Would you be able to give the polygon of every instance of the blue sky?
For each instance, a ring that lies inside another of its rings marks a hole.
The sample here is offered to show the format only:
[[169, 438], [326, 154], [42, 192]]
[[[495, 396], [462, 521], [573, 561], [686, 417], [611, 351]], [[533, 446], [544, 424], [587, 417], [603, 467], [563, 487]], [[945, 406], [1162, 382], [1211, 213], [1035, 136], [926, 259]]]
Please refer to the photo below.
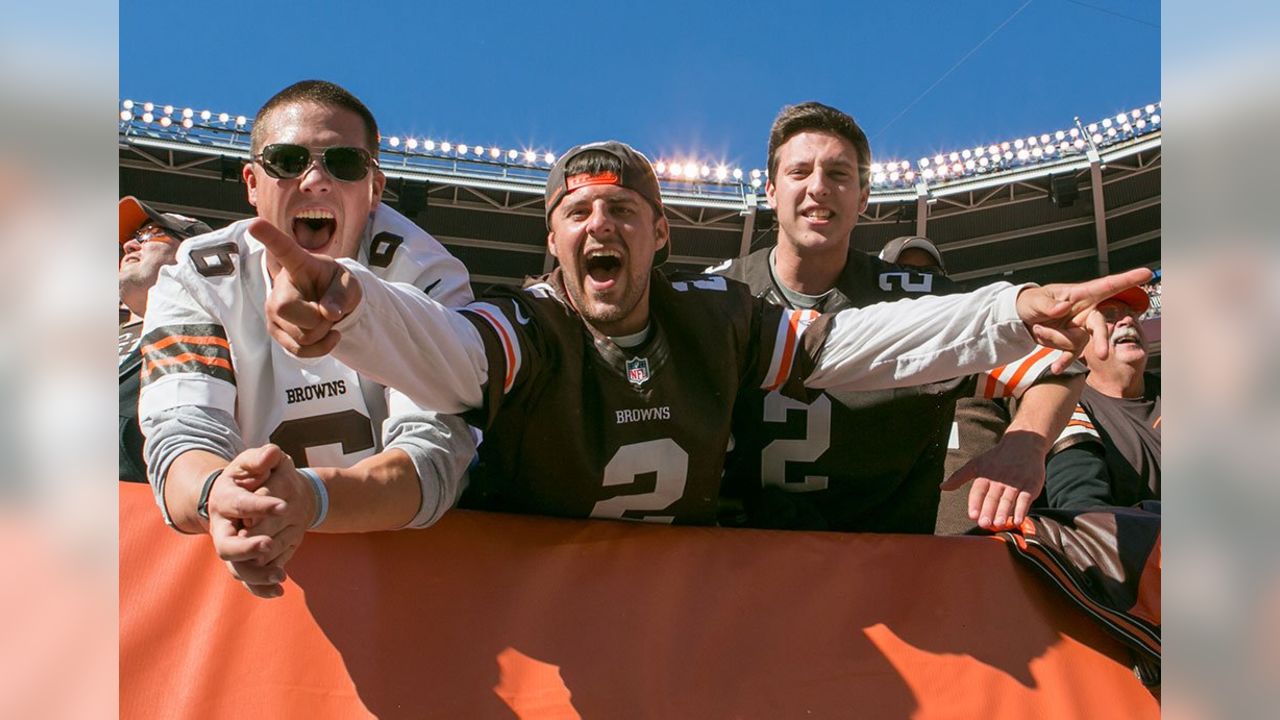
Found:
[[731, 3], [651, 2], [321, 2], [192, 7], [147, 0], [121, 0], [120, 97], [251, 115], [270, 94], [299, 78], [320, 77], [346, 85], [373, 109], [385, 135], [408, 135], [502, 147], [530, 146], [560, 152], [579, 142], [617, 137], [659, 159], [694, 154], [746, 167], [762, 167], [769, 123], [782, 105], [815, 98], [853, 114], [871, 137], [875, 159], [905, 159], [1068, 127], [1075, 114], [1087, 122], [1160, 99], [1160, 7], [1151, 0], [902, 0], [893, 3], [740, 1]]

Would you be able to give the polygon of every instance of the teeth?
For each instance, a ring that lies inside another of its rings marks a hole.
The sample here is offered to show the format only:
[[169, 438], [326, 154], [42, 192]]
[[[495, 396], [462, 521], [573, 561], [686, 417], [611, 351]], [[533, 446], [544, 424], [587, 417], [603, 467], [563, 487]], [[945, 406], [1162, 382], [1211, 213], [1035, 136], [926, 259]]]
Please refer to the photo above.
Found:
[[334, 219], [334, 215], [332, 211], [323, 209], [311, 209], [302, 211], [296, 216], [296, 219]]
[[831, 215], [831, 210], [819, 208], [808, 211], [804, 216], [814, 219], [829, 219]]
[[621, 255], [618, 251], [610, 249], [591, 250], [586, 256], [591, 259], [602, 257], [609, 257], [619, 259], [621, 259]]

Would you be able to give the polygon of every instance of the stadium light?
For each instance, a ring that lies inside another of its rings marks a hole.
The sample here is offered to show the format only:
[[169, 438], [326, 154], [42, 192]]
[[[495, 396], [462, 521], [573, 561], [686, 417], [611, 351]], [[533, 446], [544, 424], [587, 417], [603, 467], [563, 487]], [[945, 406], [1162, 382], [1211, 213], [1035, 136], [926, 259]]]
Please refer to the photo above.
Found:
[[919, 167], [924, 168], [928, 168], [930, 164], [930, 160], [927, 158], [921, 158], [918, 163]]
[[532, 150], [527, 150], [524, 155], [524, 158], [526, 162], [531, 164], [536, 162], [537, 158], [537, 153]]
[[127, 110], [122, 110], [120, 113], [120, 117], [121, 121], [128, 122], [133, 119], [132, 113]]
[[966, 160], [970, 159], [974, 154], [968, 149], [964, 149], [960, 154], [961, 157]]
[[519, 151], [514, 149], [510, 149], [507, 154], [508, 160], [511, 161], [515, 161], [519, 156]]
[[743, 177], [743, 172], [741, 168], [734, 168], [732, 174], [733, 178], [736, 180], [741, 180]]
[[464, 155], [468, 152], [469, 148], [465, 143], [461, 143], [456, 146], [456, 151], [458, 155]]
[[1151, 115], [1151, 121], [1152, 125], [1161, 123], [1161, 116], [1159, 113]]
[[502, 153], [498, 147], [491, 147], [489, 152], [491, 157], [496, 160], [500, 158]]
[[696, 178], [698, 173], [698, 169], [695, 163], [691, 162], [685, 164], [684, 169], [684, 177], [689, 180]]
[[246, 116], [242, 115], [237, 116], [235, 121], [237, 127], [242, 127], [246, 124], [247, 120]]
[[202, 121], [209, 121], [212, 115], [209, 110], [204, 110], [200, 112], [200, 117]]
[[154, 104], [150, 102], [145, 102], [143, 106], [144, 112], [149, 113], [154, 112]]
[[550, 152], [546, 152], [543, 157], [544, 162], [549, 165], [553, 165], [556, 159], [554, 154]]
[[166, 115], [172, 115], [174, 112], [174, 106], [170, 105], [165, 105], [163, 108], [163, 113]]
[[423, 144], [424, 150], [430, 152], [434, 152], [437, 146], [434, 140], [426, 139]]
[[935, 173], [933, 169], [925, 169], [922, 174], [922, 176], [926, 181], [931, 180], [935, 177]]
[[934, 163], [937, 165], [942, 165], [947, 161], [940, 153], [934, 157]]
[[453, 145], [448, 141], [442, 141], [439, 146], [441, 153], [450, 153], [453, 149]]
[[185, 129], [191, 129], [194, 125], [194, 121], [190, 118], [184, 118], [181, 122], [182, 127]]
[[125, 99], [122, 103], [122, 108], [126, 110], [131, 110], [134, 106], [134, 102], [130, 99]]
[[1153, 104], [1148, 104], [1145, 108], [1146, 113], [1149, 115], [1154, 114], [1156, 110], [1156, 106]]
[[154, 118], [153, 114], [150, 112], [144, 112], [142, 116], [143, 123], [151, 123]]
[[400, 143], [400, 139], [396, 136], [389, 137], [388, 144], [394, 148], [399, 147]]
[[762, 184], [760, 179], [758, 177], [751, 179], [751, 186], [754, 188], [759, 188]]
[[728, 176], [728, 170], [725, 166], [721, 165], [716, 168], [715, 172], [715, 176], [717, 180], [722, 181], [726, 180]]
[[231, 116], [224, 112], [219, 114], [218, 118], [220, 123], [225, 124], [229, 122]]

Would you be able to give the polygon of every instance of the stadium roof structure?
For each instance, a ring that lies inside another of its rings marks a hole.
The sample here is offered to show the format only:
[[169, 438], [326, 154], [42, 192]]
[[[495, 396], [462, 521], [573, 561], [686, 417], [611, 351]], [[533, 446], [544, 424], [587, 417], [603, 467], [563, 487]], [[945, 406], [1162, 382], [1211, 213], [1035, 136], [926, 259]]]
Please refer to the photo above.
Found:
[[[1050, 282], [1083, 280], [1113, 270], [1160, 265], [1161, 106], [1156, 103], [1086, 124], [1074, 119], [1061, 129], [938, 154], [917, 160], [878, 160], [872, 165], [872, 196], [851, 240], [857, 249], [874, 253], [893, 237], [911, 234], [929, 236], [942, 251], [953, 278], [975, 285], [995, 280]], [[552, 267], [544, 244], [543, 185], [556, 154], [545, 149], [509, 148], [387, 135], [381, 139], [380, 163], [389, 180], [383, 198], [427, 229], [467, 265], [477, 288], [496, 283], [515, 283]], [[149, 201], [160, 209], [198, 217], [216, 228], [251, 214], [239, 173], [249, 156], [249, 117], [124, 99], [119, 111], [120, 191]], [[672, 229], [672, 266], [697, 270], [776, 242], [775, 219], [764, 198], [765, 171], [719, 166], [693, 158], [655, 160]]]

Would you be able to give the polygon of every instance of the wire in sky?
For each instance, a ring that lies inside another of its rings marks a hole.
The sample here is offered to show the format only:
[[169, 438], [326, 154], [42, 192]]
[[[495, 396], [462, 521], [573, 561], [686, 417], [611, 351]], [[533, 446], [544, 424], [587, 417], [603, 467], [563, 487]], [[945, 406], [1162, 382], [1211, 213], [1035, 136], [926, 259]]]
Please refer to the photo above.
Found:
[[1160, 29], [1160, 25], [1115, 11], [1076, 0], [1065, 0], [1068, 2], [1087, 8], [1115, 16], [1158, 29]]
[[923, 92], [913, 100], [872, 136], [872, 140], [876, 139], [926, 96], [976, 52], [1028, 6], [1034, 0], [1027, 0], [976, 45], [966, 53]]

